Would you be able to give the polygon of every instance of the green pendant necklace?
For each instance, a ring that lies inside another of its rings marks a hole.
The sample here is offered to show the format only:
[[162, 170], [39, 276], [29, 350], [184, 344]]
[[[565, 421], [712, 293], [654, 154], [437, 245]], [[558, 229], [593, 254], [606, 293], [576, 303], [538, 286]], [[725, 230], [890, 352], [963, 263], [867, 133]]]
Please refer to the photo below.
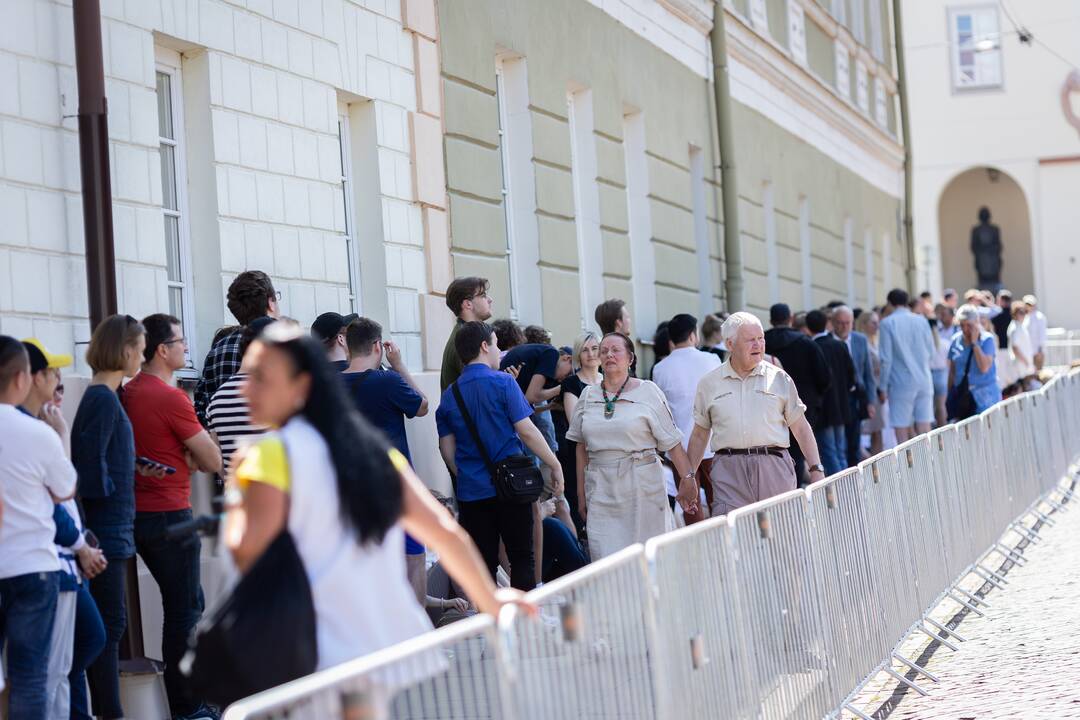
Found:
[[602, 380], [601, 385], [604, 403], [604, 418], [609, 420], [613, 417], [615, 410], [615, 405], [630, 378], [629, 373], [613, 397], [609, 398]]

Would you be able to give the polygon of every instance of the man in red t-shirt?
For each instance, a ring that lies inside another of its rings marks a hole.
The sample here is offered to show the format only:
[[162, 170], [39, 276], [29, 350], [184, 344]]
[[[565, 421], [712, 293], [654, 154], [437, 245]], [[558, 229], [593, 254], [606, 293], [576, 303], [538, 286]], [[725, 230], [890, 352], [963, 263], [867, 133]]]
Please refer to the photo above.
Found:
[[187, 648], [188, 638], [201, 616], [205, 604], [200, 582], [201, 543], [197, 535], [167, 541], [163, 535], [168, 526], [192, 519], [190, 499], [191, 471], [218, 472], [222, 468], [219, 448], [196, 418], [193, 406], [187, 395], [173, 385], [173, 373], [185, 365], [186, 342], [179, 319], [165, 314], [153, 314], [142, 320], [147, 333], [142, 371], [123, 388], [121, 400], [133, 427], [136, 456], [173, 468], [175, 472], [160, 471], [135, 475], [135, 549], [150, 571], [161, 592], [164, 618], [162, 656], [165, 663], [165, 684], [173, 717], [203, 718], [212, 716], [212, 711], [191, 695], [178, 667]]

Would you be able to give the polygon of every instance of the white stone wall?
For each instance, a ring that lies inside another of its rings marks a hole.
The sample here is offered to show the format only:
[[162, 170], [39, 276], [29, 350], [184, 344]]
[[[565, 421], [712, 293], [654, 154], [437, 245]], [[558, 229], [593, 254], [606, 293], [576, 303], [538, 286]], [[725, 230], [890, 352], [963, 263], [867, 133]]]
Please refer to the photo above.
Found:
[[[428, 290], [423, 258], [424, 224], [413, 181], [410, 118], [417, 108], [417, 83], [414, 76], [415, 34], [402, 25], [402, 0], [102, 0], [102, 30], [108, 102], [119, 310], [137, 316], [168, 309], [155, 84], [155, 48], [181, 52], [183, 61], [192, 252], [197, 270], [209, 266], [220, 272], [219, 292], [196, 292], [198, 365], [217, 324], [234, 322], [224, 305], [224, 292], [235, 273], [251, 267], [268, 271], [283, 296], [283, 312], [307, 325], [323, 310], [348, 311], [349, 273], [337, 135], [338, 102], [365, 106], [374, 116], [373, 148], [352, 148], [353, 157], [376, 157], [379, 171], [355, 190], [369, 195], [363, 211], [376, 217], [354, 218], [365, 231], [363, 243], [379, 243], [385, 251], [359, 260], [380, 265], [365, 268], [363, 297], [385, 293], [385, 301], [363, 306], [402, 344], [410, 367], [422, 367], [418, 294]], [[5, 0], [0, 33], [0, 317], [0, 333], [38, 336], [54, 351], [84, 353], [73, 344], [88, 338], [77, 128], [77, 105], [70, 1]]]

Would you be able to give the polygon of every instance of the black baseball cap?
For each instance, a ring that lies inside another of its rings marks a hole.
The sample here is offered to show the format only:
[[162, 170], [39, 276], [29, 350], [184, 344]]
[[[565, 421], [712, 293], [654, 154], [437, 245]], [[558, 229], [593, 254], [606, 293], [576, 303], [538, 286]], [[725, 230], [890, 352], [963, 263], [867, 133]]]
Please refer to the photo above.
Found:
[[311, 326], [311, 332], [312, 336], [319, 340], [324, 342], [337, 336], [342, 330], [359, 317], [356, 313], [352, 313], [344, 316], [335, 312], [327, 312], [318, 316]]

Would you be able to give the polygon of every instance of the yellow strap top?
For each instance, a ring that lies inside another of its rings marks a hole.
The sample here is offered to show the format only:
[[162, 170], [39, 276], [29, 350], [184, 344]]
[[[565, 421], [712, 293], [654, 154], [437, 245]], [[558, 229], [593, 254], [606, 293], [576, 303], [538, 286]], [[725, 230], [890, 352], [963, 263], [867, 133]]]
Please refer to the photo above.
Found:
[[234, 474], [241, 490], [245, 490], [251, 482], [261, 482], [288, 494], [290, 486], [289, 467], [284, 445], [280, 437], [272, 435], [259, 440], [248, 449]]
[[[235, 474], [237, 482], [241, 490], [245, 490], [251, 482], [261, 482], [288, 494], [290, 487], [289, 465], [284, 445], [280, 437], [272, 435], [259, 440], [248, 449], [243, 459], [237, 467]], [[401, 473], [410, 467], [408, 461], [397, 449], [391, 448], [388, 453], [389, 458], [395, 469]]]

